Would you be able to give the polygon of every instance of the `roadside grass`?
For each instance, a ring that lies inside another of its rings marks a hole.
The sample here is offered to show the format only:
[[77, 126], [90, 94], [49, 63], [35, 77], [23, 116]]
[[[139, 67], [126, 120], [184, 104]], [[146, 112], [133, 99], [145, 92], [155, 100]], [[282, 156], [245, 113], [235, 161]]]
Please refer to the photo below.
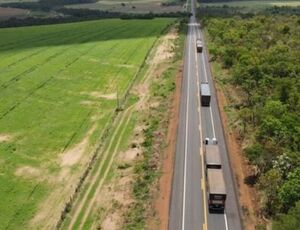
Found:
[[175, 55], [172, 63], [168, 63], [168, 68], [164, 71], [158, 80], [152, 82], [150, 90], [150, 101], [159, 101], [159, 106], [141, 114], [137, 122], [147, 126], [144, 130], [143, 157], [134, 165], [135, 179], [132, 190], [134, 201], [130, 208], [126, 214], [123, 229], [145, 229], [146, 221], [151, 218], [152, 222], [155, 215], [154, 210], [150, 208], [150, 203], [153, 195], [153, 191], [152, 189], [161, 174], [159, 168], [159, 164], [155, 158], [154, 151], [163, 151], [166, 146], [165, 140], [164, 138], [167, 132], [169, 115], [170, 97], [176, 86], [175, 83], [175, 77], [178, 73], [182, 60], [185, 37], [187, 30], [187, 21], [183, 20], [179, 23], [179, 37], [176, 41], [175, 47]]
[[[106, 126], [110, 121], [117, 104], [116, 93], [122, 99], [135, 75], [156, 38], [161, 32], [174, 19], [134, 20], [127, 21], [115, 19], [45, 26], [38, 26], [22, 28], [0, 29], [0, 135], [6, 134], [12, 137], [9, 141], [0, 142], [0, 210], [0, 225], [5, 228], [22, 229], [27, 228], [28, 221], [34, 217], [39, 203], [46, 199], [55, 184], [48, 182], [50, 176], [58, 176], [61, 169], [61, 161], [60, 156], [84, 138], [92, 127], [96, 127], [89, 139], [89, 150], [95, 145]], [[30, 174], [19, 176], [15, 175], [17, 169], [24, 166], [37, 169], [39, 173], [35, 176]], [[71, 166], [73, 173], [79, 173], [84, 166], [79, 162]], [[85, 158], [91, 157], [89, 153], [85, 153]]]

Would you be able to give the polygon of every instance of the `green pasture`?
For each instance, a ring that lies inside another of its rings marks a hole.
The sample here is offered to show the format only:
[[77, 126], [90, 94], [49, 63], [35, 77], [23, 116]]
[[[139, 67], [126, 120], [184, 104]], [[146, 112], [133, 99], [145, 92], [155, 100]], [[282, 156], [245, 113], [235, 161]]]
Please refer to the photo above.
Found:
[[208, 6], [221, 6], [226, 5], [232, 7], [240, 7], [254, 9], [264, 9], [269, 7], [278, 6], [286, 6], [295, 7], [300, 6], [300, 1], [285, 1], [267, 0], [257, 1], [253, 0], [255, 1], [236, 1], [228, 2], [208, 3], [201, 3], [201, 5]]
[[100, 0], [100, 1], [93, 3], [74, 4], [70, 5], [66, 5], [66, 7], [71, 8], [99, 10], [109, 11], [111, 12], [134, 13], [149, 13], [150, 11], [156, 13], [162, 13], [182, 11], [184, 10], [183, 6], [180, 4], [169, 6], [162, 6], [161, 4], [165, 2], [176, 2], [179, 0], [128, 0], [124, 1], [120, 0]]
[[[91, 127], [96, 127], [90, 138], [90, 146], [96, 141], [116, 108], [117, 98], [121, 99], [132, 81], [157, 37], [168, 24], [172, 23], [173, 19], [135, 20], [124, 20], [113, 19], [55, 25], [4, 29], [0, 29], [0, 198], [0, 229], [23, 229], [36, 212], [37, 206], [49, 192], [51, 186], [46, 181], [48, 175], [55, 175], [60, 171], [59, 155], [81, 141]], [[18, 168], [28, 166], [38, 169], [41, 173], [38, 178], [34, 177], [15, 175]]]

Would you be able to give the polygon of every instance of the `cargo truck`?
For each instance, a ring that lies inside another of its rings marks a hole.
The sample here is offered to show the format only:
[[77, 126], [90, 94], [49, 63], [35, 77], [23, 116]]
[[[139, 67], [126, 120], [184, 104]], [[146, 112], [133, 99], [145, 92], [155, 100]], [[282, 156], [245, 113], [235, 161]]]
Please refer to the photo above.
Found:
[[199, 38], [198, 40], [197, 38], [196, 43], [197, 52], [200, 52], [201, 53], [203, 49], [203, 45], [201, 40]]
[[200, 87], [201, 103], [202, 106], [210, 106], [211, 95], [209, 85], [207, 82], [203, 82], [205, 83], [201, 83]]
[[212, 213], [224, 213], [225, 207], [226, 195], [227, 197], [226, 191], [224, 178], [222, 169], [214, 169], [208, 168], [207, 170], [207, 174], [208, 198], [208, 202], [209, 212]]
[[218, 145], [206, 145], [205, 148], [205, 158], [206, 168], [209, 169], [207, 168], [221, 169], [221, 158]]

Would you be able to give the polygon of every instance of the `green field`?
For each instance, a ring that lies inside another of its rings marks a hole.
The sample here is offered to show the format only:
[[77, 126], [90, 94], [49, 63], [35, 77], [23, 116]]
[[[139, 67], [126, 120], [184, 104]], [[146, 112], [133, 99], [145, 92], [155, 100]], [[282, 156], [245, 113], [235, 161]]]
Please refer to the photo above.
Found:
[[256, 0], [252, 1], [239, 1], [227, 2], [209, 3], [203, 3], [200, 5], [209, 6], [221, 6], [225, 5], [233, 7], [240, 7], [254, 9], [264, 9], [268, 7], [279, 6], [286, 6], [295, 7], [300, 6], [300, 1], [282, 1], [278, 0], [279, 1], [270, 0], [254, 1]]
[[36, 2], [39, 0], [0, 0], [0, 3], [4, 3], [19, 2]]
[[[173, 22], [173, 19], [137, 20], [119, 20], [115, 19], [67, 24], [6, 29], [0, 29], [0, 198], [0, 229], [23, 229], [36, 214], [38, 206], [56, 186], [56, 179], [64, 167], [70, 167], [71, 172], [77, 172], [81, 165], [79, 161], [66, 166], [62, 163], [61, 156], [88, 136], [88, 146], [93, 146], [113, 114], [117, 104], [117, 98], [122, 99], [153, 44], [156, 39], [167, 25]], [[80, 158], [89, 157], [88, 152]]]
[[[183, 11], [184, 9], [183, 4], [182, 4], [177, 0], [132, 0], [128, 1], [128, 0], [124, 1], [120, 0], [101, 0], [95, 3], [77, 4], [69, 5], [65, 7], [74, 8], [83, 8], [97, 10], [103, 10], [112, 12], [135, 13], [147, 13], [152, 12], [159, 13], [172, 12]], [[178, 2], [178, 4], [177, 5], [165, 6], [160, 5], [164, 2]]]

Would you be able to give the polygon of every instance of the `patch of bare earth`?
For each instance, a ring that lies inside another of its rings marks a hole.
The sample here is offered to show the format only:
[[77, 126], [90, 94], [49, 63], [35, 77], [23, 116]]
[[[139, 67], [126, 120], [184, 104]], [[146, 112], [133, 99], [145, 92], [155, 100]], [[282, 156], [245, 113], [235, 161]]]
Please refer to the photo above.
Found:
[[101, 229], [117, 230], [118, 228], [121, 217], [117, 214], [119, 213], [113, 213], [113, 214], [106, 217], [103, 222], [101, 226], [103, 228]]
[[[82, 169], [86, 166], [89, 160], [89, 154], [85, 154], [89, 146], [88, 140], [97, 127], [94, 124], [83, 139], [82, 141], [81, 141], [72, 148], [60, 154], [57, 162], [61, 168], [57, 175], [48, 175], [44, 182], [51, 186], [52, 186], [52, 191], [42, 203], [39, 207], [38, 211], [29, 224], [30, 224], [31, 229], [54, 229], [60, 217], [61, 213], [65, 206], [66, 202], [69, 202], [70, 194], [74, 194], [75, 186], [79, 181], [81, 174], [81, 170], [78, 170], [75, 172], [71, 172], [72, 166], [77, 166]], [[21, 168], [15, 173], [20, 173], [25, 172], [29, 173], [32, 172], [32, 169], [25, 168]]]
[[95, 98], [100, 98], [109, 100], [113, 100], [117, 98], [117, 94], [116, 93], [106, 94], [102, 94], [101, 92], [95, 91], [93, 92], [91, 92], [90, 95], [91, 96]]
[[237, 132], [231, 129], [229, 125], [229, 119], [224, 109], [229, 103], [223, 91], [217, 86], [216, 88], [217, 98], [219, 108], [226, 141], [228, 149], [231, 166], [234, 175], [237, 183], [238, 189], [238, 194], [240, 205], [242, 209], [242, 216], [245, 229], [253, 230], [257, 224], [262, 223], [262, 216], [260, 215], [259, 198], [256, 189], [245, 184], [245, 178], [254, 175], [253, 169], [248, 163], [246, 159], [242, 154], [242, 143]]
[[[95, 223], [99, 222], [98, 226], [94, 224], [95, 228], [101, 227], [101, 229], [107, 229], [114, 230], [121, 229], [125, 211], [129, 209], [132, 202], [131, 192], [131, 188], [134, 174], [132, 166], [128, 166], [124, 168], [118, 166], [115, 172], [117, 176], [113, 179], [112, 183], [108, 184], [103, 188], [101, 192], [101, 196], [97, 196], [97, 207], [101, 207], [105, 210], [103, 214], [98, 217], [98, 221]], [[120, 166], [125, 164], [132, 165], [139, 155], [141, 150], [140, 147], [133, 147], [135, 148], [130, 148], [126, 151], [122, 152], [118, 155], [117, 164]], [[137, 143], [135, 140], [134, 145], [138, 144], [140, 146], [141, 143]], [[135, 136], [139, 134], [133, 135]]]
[[161, 44], [158, 47], [154, 57], [151, 62], [156, 64], [159, 63], [164, 62], [170, 59], [174, 56], [175, 52], [174, 53], [175, 47], [174, 41], [178, 38], [178, 33], [176, 28], [174, 27], [172, 27], [170, 31], [164, 37]]
[[13, 8], [0, 7], [0, 20], [4, 20], [8, 19], [12, 17], [17, 17], [24, 16], [29, 13], [29, 10], [28, 10]]
[[39, 169], [29, 166], [23, 166], [19, 168], [15, 171], [15, 175], [18, 176], [19, 176], [27, 178], [39, 178], [41, 175], [41, 171]]
[[5, 142], [11, 141], [10, 140], [14, 137], [12, 135], [6, 134], [0, 134], [0, 143]]

